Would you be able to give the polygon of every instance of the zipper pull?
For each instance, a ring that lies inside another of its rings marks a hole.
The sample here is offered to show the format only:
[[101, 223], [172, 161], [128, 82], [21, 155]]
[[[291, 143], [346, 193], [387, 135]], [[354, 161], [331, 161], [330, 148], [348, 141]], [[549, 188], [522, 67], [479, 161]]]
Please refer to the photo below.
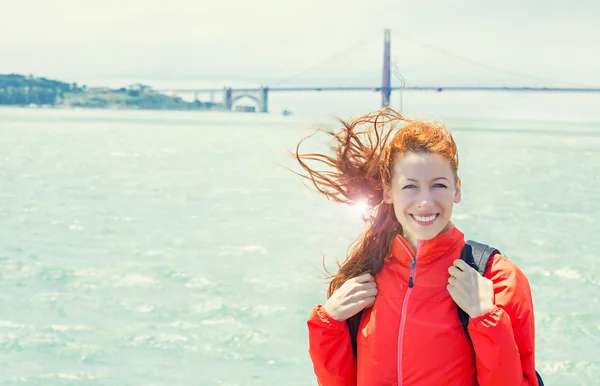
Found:
[[409, 271], [409, 280], [408, 284], [409, 288], [413, 288], [414, 285], [413, 274], [415, 268], [416, 262], [416, 257], [413, 257], [411, 263]]

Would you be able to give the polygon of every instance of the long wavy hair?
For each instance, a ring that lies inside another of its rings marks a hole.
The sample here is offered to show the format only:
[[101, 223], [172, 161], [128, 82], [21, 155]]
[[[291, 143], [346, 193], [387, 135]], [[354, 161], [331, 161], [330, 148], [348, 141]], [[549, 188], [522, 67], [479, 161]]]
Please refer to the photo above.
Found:
[[[383, 188], [391, 186], [394, 162], [401, 154], [422, 152], [439, 154], [448, 159], [457, 182], [458, 157], [456, 144], [447, 129], [441, 124], [406, 118], [391, 108], [386, 108], [379, 111], [361, 116], [349, 122], [341, 120], [342, 128], [337, 131], [323, 131], [332, 137], [330, 147], [334, 154], [332, 156], [316, 153], [300, 153], [300, 145], [315, 134], [307, 136], [298, 143], [294, 156], [307, 174], [296, 173], [312, 182], [318, 191], [334, 201], [351, 205], [366, 202], [369, 212], [363, 218], [367, 223], [367, 229], [350, 245], [346, 258], [342, 264], [338, 263], [338, 271], [329, 278], [328, 298], [347, 280], [367, 272], [376, 275], [382, 268], [390, 250], [392, 240], [399, 234], [403, 233], [402, 227], [395, 216], [393, 206], [383, 202]], [[318, 170], [308, 165], [313, 162], [324, 166], [326, 170]]]

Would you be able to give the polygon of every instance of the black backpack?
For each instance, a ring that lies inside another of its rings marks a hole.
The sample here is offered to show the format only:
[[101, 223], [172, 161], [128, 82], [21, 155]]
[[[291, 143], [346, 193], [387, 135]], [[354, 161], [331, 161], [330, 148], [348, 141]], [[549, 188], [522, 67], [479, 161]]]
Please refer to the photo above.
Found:
[[[496, 254], [500, 253], [497, 249], [490, 246], [469, 240], [463, 249], [460, 257], [483, 276], [489, 259]], [[352, 347], [355, 356], [356, 354], [357, 346], [356, 339], [360, 322], [362, 315], [362, 311], [352, 317], [346, 320], [349, 327]], [[469, 336], [468, 329], [469, 317], [467, 313], [457, 306], [458, 314], [468, 338]], [[536, 374], [539, 386], [544, 386], [543, 380], [538, 372], [536, 370]]]

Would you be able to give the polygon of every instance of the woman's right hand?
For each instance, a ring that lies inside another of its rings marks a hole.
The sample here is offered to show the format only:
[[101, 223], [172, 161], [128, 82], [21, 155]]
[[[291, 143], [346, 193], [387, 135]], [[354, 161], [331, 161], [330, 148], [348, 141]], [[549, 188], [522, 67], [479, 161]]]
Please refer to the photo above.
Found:
[[376, 284], [372, 274], [366, 273], [346, 281], [341, 287], [336, 290], [323, 306], [325, 311], [334, 319], [340, 321], [344, 321], [356, 314], [365, 308], [372, 306], [374, 304], [377, 293]]

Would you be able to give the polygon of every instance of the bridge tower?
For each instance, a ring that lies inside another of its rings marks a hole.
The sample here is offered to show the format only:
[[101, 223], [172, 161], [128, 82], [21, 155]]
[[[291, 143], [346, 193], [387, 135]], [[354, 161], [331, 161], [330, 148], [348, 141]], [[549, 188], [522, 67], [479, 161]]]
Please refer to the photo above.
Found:
[[383, 108], [388, 107], [390, 102], [391, 88], [391, 80], [390, 57], [390, 43], [391, 39], [390, 34], [390, 29], [384, 29], [384, 45], [383, 68], [383, 73], [382, 86], [381, 90], [382, 96], [381, 107]]
[[263, 86], [258, 89], [234, 89], [230, 87], [225, 87], [223, 90], [223, 103], [225, 108], [230, 111], [232, 110], [235, 103], [242, 98], [246, 98], [252, 100], [256, 104], [258, 112], [268, 113], [269, 108], [268, 103], [268, 97], [269, 87]]
[[265, 86], [261, 88], [260, 92], [261, 100], [261, 104], [260, 109], [262, 113], [268, 113], [268, 94], [269, 88]]
[[231, 110], [233, 105], [233, 99], [232, 101], [233, 91], [231, 87], [227, 87], [225, 88], [224, 89], [224, 99], [223, 97], [224, 104], [227, 110]]

